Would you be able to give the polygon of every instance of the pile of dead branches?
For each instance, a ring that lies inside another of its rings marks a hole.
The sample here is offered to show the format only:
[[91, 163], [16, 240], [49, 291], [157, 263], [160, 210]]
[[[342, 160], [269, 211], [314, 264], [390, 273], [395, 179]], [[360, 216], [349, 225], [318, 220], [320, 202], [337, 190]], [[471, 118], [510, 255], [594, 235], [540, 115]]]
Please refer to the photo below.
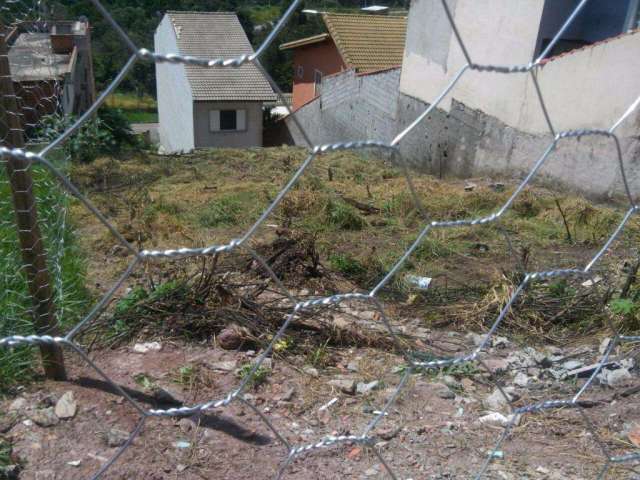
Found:
[[[154, 275], [150, 273], [142, 283], [130, 287], [128, 293], [114, 303], [102, 322], [84, 333], [86, 341], [101, 339], [105, 346], [113, 347], [136, 339], [163, 338], [216, 341], [225, 348], [256, 349], [267, 344], [292, 310], [292, 302], [267, 273], [264, 268], [249, 256], [228, 258], [216, 255], [203, 260], [182, 260], [173, 264], [173, 268], [167, 270], [166, 265]], [[332, 279], [322, 266], [312, 237], [281, 231], [275, 240], [255, 247], [268, 261], [270, 267], [284, 283], [298, 291], [304, 286], [307, 279], [324, 279], [330, 283]], [[291, 343], [305, 348], [311, 345], [343, 345], [391, 347], [391, 340], [378, 332], [364, 332], [354, 325], [333, 322], [333, 314], [339, 313], [339, 309], [320, 309], [301, 313], [287, 330], [287, 337], [293, 339]]]

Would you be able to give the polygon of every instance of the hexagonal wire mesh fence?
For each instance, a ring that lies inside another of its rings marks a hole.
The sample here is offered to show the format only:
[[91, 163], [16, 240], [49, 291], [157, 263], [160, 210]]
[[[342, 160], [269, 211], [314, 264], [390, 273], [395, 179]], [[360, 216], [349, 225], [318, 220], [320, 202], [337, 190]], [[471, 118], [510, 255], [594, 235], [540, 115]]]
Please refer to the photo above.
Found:
[[[128, 242], [97, 208], [65, 176], [64, 169], [53, 160], [55, 150], [95, 114], [96, 110], [117, 87], [137, 61], [181, 63], [204, 68], [234, 68], [252, 61], [263, 73], [286, 106], [283, 94], [259, 62], [260, 57], [277, 36], [302, 1], [294, 0], [255, 53], [234, 58], [199, 58], [174, 54], [160, 54], [138, 47], [98, 0], [90, 0], [132, 52], [125, 66], [92, 106], [72, 125], [36, 153], [16, 145], [0, 147], [3, 162], [19, 161], [26, 169], [43, 168], [98, 219], [133, 256], [133, 260], [118, 280], [90, 311], [64, 337], [49, 334], [21, 335], [16, 331], [0, 339], [0, 347], [7, 350], [20, 345], [59, 346], [73, 351], [129, 402], [140, 415], [140, 420], [128, 439], [92, 478], [99, 478], [131, 444], [149, 417], [180, 417], [212, 409], [224, 408], [233, 402], [242, 402], [256, 414], [287, 449], [275, 477], [280, 479], [293, 459], [315, 450], [338, 444], [358, 444], [374, 453], [391, 478], [400, 478], [377, 447], [373, 431], [407, 385], [408, 378], [416, 371], [437, 370], [471, 361], [483, 363], [479, 355], [488, 348], [491, 339], [518, 298], [532, 284], [555, 278], [591, 278], [593, 268], [602, 258], [638, 209], [626, 178], [622, 152], [616, 130], [640, 104], [640, 96], [608, 130], [590, 129], [557, 131], [547, 109], [536, 76], [542, 61], [553, 48], [589, 0], [581, 0], [543, 52], [533, 61], [525, 65], [484, 65], [475, 63], [453, 18], [446, 0], [440, 1], [466, 62], [446, 87], [408, 127], [387, 141], [370, 139], [314, 146], [293, 111], [291, 118], [307, 141], [309, 148], [308, 156], [258, 219], [242, 236], [227, 243], [199, 248], [188, 247], [163, 250], [138, 250]], [[527, 273], [501, 310], [481, 343], [468, 354], [428, 361], [403, 347], [378, 298], [379, 291], [391, 281], [412, 254], [431, 232], [438, 229], [476, 226], [499, 221], [553, 153], [559, 143], [573, 141], [588, 136], [600, 136], [609, 139], [628, 202], [628, 208], [621, 221], [594, 256], [584, 266], [571, 269], [557, 269]], [[239, 385], [221, 398], [190, 406], [165, 409], [145, 409], [96, 365], [75, 341], [78, 334], [98, 316], [137, 266], [145, 262], [233, 253], [242, 250], [247, 251], [291, 301], [291, 311]], [[379, 149], [389, 153], [402, 166], [408, 190], [425, 223], [415, 240], [382, 279], [368, 293], [346, 293], [300, 301], [285, 287], [264, 258], [249, 246], [248, 242], [318, 156], [329, 151]], [[508, 199], [496, 212], [486, 216], [461, 220], [429, 220], [413, 185], [411, 173], [404, 163], [397, 147], [409, 133], [429, 115], [454, 88], [462, 76], [470, 70], [500, 74], [530, 75], [552, 139], [546, 149]], [[304, 311], [334, 306], [349, 300], [368, 302], [379, 313], [381, 321], [399, 352], [404, 356], [407, 366], [394, 392], [383, 407], [359, 434], [326, 437], [313, 444], [293, 445], [281, 434], [266, 415], [245, 398], [245, 391], [251, 380], [298, 314]], [[640, 460], [640, 453], [636, 451], [616, 456], [611, 454], [582, 408], [580, 400], [593, 383], [615, 348], [622, 343], [640, 341], [640, 336], [623, 336], [609, 320], [613, 337], [596, 368], [576, 394], [566, 399], [554, 399], [513, 409], [507, 426], [474, 478], [479, 479], [485, 477], [489, 465], [521, 416], [561, 408], [579, 409], [589, 431], [601, 448], [603, 465], [598, 477], [602, 479], [613, 464]], [[47, 215], [45, 201], [40, 201], [40, 224], [57, 225], [65, 221]], [[20, 7], [24, 2], [17, 1], [5, 2], [4, 13], [25, 12]], [[3, 215], [6, 209], [7, 192], [3, 192]], [[6, 318], [14, 314], [6, 308], [1, 313]], [[49, 246], [49, 254], [55, 258], [56, 247]], [[26, 295], [24, 291], [14, 287], [11, 292]], [[14, 251], [3, 253], [7, 258], [16, 255]], [[29, 130], [21, 118], [23, 134]], [[55, 260], [48, 263], [55, 272]], [[4, 125], [5, 132], [11, 131], [10, 125]], [[8, 111], [6, 119], [17, 113]], [[510, 398], [502, 392], [508, 403]]]

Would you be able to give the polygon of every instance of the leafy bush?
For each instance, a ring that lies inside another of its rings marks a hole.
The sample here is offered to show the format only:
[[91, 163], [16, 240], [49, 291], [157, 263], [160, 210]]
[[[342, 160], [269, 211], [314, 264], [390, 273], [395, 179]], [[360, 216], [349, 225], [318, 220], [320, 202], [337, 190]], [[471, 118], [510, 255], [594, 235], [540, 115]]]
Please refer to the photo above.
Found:
[[[102, 107], [96, 116], [81, 127], [63, 144], [63, 152], [76, 162], [88, 163], [103, 155], [117, 156], [126, 150], [137, 149], [141, 148], [141, 142], [132, 131], [129, 123], [124, 113], [120, 110], [107, 107]], [[37, 136], [49, 141], [52, 141], [73, 124], [76, 119], [71, 116], [60, 117], [56, 116], [43, 117]]]
[[355, 276], [361, 275], [366, 272], [365, 267], [356, 259], [348, 255], [342, 254], [330, 255], [329, 259], [331, 266], [334, 270], [338, 271], [345, 275], [350, 277]]

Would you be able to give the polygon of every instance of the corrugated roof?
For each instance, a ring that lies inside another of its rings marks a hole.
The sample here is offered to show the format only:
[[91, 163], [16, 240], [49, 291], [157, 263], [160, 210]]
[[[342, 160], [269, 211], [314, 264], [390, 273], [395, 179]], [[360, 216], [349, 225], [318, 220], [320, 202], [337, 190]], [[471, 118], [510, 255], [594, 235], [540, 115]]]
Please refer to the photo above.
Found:
[[407, 23], [407, 18], [400, 16], [384, 16], [349, 14], [324, 13], [323, 18], [329, 32], [346, 64], [360, 72], [368, 72], [388, 68], [402, 64], [405, 42]]
[[[241, 55], [255, 53], [235, 13], [229, 12], [188, 12], [168, 11], [168, 15], [176, 34], [179, 53], [203, 58], [233, 58]], [[254, 64], [248, 62], [236, 68], [230, 67], [207, 68], [186, 65], [186, 73], [192, 89], [194, 100], [201, 101], [229, 101], [233, 100], [264, 101], [274, 100], [276, 96], [266, 78]]]

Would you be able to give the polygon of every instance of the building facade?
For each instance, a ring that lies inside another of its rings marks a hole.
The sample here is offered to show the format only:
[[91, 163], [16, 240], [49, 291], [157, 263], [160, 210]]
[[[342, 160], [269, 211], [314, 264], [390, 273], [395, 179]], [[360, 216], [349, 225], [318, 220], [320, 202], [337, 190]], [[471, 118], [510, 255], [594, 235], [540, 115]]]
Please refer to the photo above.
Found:
[[325, 13], [322, 17], [328, 32], [282, 44], [279, 49], [293, 51], [293, 83], [292, 88], [293, 98], [292, 107], [294, 111], [321, 95], [322, 78], [350, 69], [357, 73], [368, 73], [395, 67], [401, 65], [404, 48], [406, 29], [406, 16], [382, 16], [367, 14], [343, 14]]
[[9, 47], [8, 53], [10, 70], [24, 125], [27, 130], [36, 127], [43, 116], [57, 112], [67, 114], [79, 115], [86, 111], [94, 102], [96, 97], [91, 49], [90, 27], [86, 19], [75, 21], [37, 22], [23, 23], [13, 27], [7, 34], [5, 39]]
[[[216, 147], [247, 147], [262, 146], [263, 120], [263, 103], [276, 100], [276, 96], [266, 78], [254, 64], [246, 63], [236, 68], [206, 68], [182, 64], [156, 63], [156, 78], [158, 102], [160, 145], [166, 153], [191, 151], [195, 148]], [[233, 58], [254, 53], [235, 13], [217, 12], [167, 12], [155, 32], [155, 51], [162, 54], [175, 53], [203, 58]]]

